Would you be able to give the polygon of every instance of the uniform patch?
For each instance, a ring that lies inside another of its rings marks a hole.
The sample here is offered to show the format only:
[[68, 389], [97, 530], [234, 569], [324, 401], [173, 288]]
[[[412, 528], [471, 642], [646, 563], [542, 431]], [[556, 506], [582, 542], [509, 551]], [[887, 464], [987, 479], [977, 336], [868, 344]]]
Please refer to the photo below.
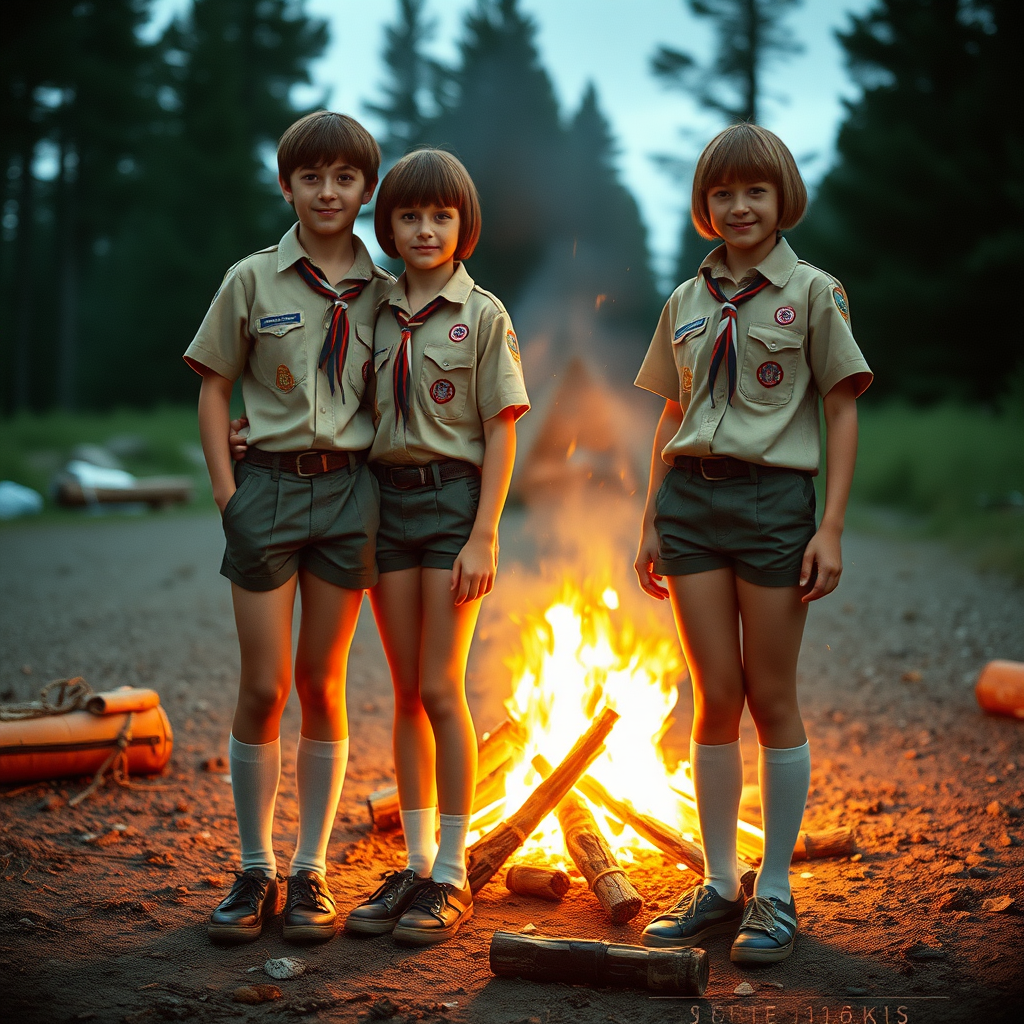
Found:
[[430, 391], [430, 395], [434, 402], [438, 404], [445, 404], [449, 402], [454, 398], [456, 389], [452, 382], [446, 379], [437, 379], [431, 386]]
[[783, 370], [779, 363], [772, 361], [766, 361], [759, 366], [756, 372], [758, 381], [766, 388], [772, 388], [780, 384], [784, 376]]
[[296, 386], [296, 382], [289, 368], [286, 365], [282, 364], [278, 366], [276, 374], [276, 385], [278, 389], [284, 392], [289, 392]]
[[833, 288], [833, 297], [836, 305], [844, 320], [849, 320], [849, 309], [846, 297], [841, 288]]
[[278, 336], [282, 336], [293, 326], [302, 325], [302, 313], [297, 312], [261, 317], [257, 320], [258, 331], [272, 333]]
[[683, 366], [681, 373], [681, 387], [683, 392], [690, 393], [692, 389], [693, 374], [691, 368], [687, 366]]
[[371, 364], [371, 360], [366, 360], [362, 366], [361, 372], [364, 383], [368, 382]]
[[796, 312], [791, 306], [783, 306], [776, 310], [774, 316], [776, 323], [786, 326], [792, 323], [796, 317]]
[[469, 333], [469, 329], [467, 325], [463, 324], [456, 324], [451, 329], [449, 333], [450, 340], [457, 343], [465, 340]]
[[515, 332], [511, 328], [506, 331], [506, 343], [512, 355], [516, 362], [520, 362], [521, 357], [517, 338]]
[[688, 323], [681, 326], [674, 331], [673, 341], [677, 342], [681, 340], [683, 336], [701, 327], [706, 323], [708, 318], [705, 316], [693, 320]]

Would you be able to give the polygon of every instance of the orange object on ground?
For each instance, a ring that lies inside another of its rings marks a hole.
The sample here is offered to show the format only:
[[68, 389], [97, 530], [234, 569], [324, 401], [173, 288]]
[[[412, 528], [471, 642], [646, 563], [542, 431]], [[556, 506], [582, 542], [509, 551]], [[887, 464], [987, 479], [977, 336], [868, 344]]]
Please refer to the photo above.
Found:
[[162, 770], [170, 758], [173, 746], [173, 730], [154, 690], [125, 688], [91, 696], [86, 705], [89, 709], [10, 721], [0, 721], [0, 784], [38, 781], [55, 778], [91, 775], [96, 773], [116, 748], [131, 715], [130, 738], [126, 744], [127, 769], [130, 774], [155, 774]]
[[990, 662], [983, 668], [976, 685], [976, 696], [979, 704], [985, 711], [1017, 718], [1024, 719], [1024, 663], [1004, 660], [995, 660]]

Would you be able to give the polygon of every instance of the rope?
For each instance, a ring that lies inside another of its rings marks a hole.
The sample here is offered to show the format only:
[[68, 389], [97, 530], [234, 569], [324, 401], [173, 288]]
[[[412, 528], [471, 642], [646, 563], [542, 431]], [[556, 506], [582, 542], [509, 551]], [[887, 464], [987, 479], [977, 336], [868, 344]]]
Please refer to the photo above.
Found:
[[111, 777], [120, 785], [131, 789], [128, 777], [127, 748], [132, 738], [132, 725], [135, 712], [130, 712], [116, 739], [116, 746], [97, 771], [88, 787], [67, 802], [69, 807], [74, 807], [96, 791], [103, 782], [106, 771], [111, 769]]
[[[89, 684], [80, 676], [54, 680], [43, 686], [38, 700], [5, 704], [0, 704], [0, 721], [18, 721], [65, 714], [82, 708], [94, 692]], [[57, 691], [55, 699], [51, 699], [51, 692]]]
[[619, 866], [614, 866], [605, 869], [596, 874], [590, 882], [591, 890], [595, 887], [598, 881], [605, 876], [616, 873], [626, 876], [625, 870]]

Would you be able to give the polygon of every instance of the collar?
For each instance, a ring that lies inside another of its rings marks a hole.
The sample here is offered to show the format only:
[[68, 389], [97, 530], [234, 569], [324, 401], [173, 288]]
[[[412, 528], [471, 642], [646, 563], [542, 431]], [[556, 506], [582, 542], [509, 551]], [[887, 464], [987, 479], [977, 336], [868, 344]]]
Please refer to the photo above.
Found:
[[[474, 289], [475, 283], [467, 271], [463, 262], [457, 262], [451, 278], [439, 292], [439, 296], [456, 305], [461, 305], [466, 302]], [[404, 271], [401, 276], [391, 285], [387, 298], [390, 305], [395, 306], [410, 314], [414, 312], [409, 307], [405, 289], [406, 275]]]
[[[345, 276], [344, 280], [369, 280], [376, 277], [386, 280], [390, 280], [390, 275], [374, 264], [365, 245], [357, 235], [353, 234], [352, 239], [354, 262]], [[303, 247], [298, 237], [299, 222], [295, 222], [288, 230], [278, 244], [278, 273], [288, 269], [304, 257], [316, 264]]]
[[[759, 272], [777, 287], [784, 287], [789, 281], [798, 263], [798, 258], [785, 238], [781, 238], [769, 253], [744, 279], [752, 276], [754, 272]], [[726, 248], [724, 243], [714, 249], [703, 261], [698, 271], [698, 279], [704, 267], [710, 267], [713, 277], [734, 280], [725, 262]]]

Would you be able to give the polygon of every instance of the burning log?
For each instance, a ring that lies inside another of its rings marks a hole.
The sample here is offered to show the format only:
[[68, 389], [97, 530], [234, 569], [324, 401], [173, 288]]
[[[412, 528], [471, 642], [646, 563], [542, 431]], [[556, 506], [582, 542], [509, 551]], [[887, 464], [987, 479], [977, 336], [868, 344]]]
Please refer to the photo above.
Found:
[[[564, 836], [568, 852], [612, 922], [622, 924], [634, 918], [642, 908], [643, 902], [602, 835], [594, 818], [582, 799], [570, 792], [557, 805], [556, 814]], [[532, 759], [533, 766], [545, 778], [551, 774], [551, 765], [541, 754]]]
[[668, 994], [700, 997], [704, 994], [709, 978], [709, 967], [706, 950], [698, 948], [647, 949], [643, 947], [599, 941], [526, 935], [496, 930], [490, 944], [490, 966], [493, 974], [541, 982], [555, 982], [603, 987], [612, 985], [647, 989]]
[[563, 871], [557, 869], [534, 865], [512, 865], [506, 875], [505, 883], [509, 891], [522, 895], [539, 898], [551, 902], [559, 902], [570, 888], [571, 882], [569, 876]]
[[[527, 737], [523, 727], [510, 719], [506, 720], [481, 741], [478, 755], [477, 784], [473, 807], [474, 813], [486, 807], [500, 797], [509, 762], [515, 753], [523, 749]], [[401, 828], [398, 791], [396, 786], [390, 786], [372, 793], [367, 799], [367, 805], [373, 825], [380, 831], [389, 831]]]
[[478, 891], [501, 867], [512, 853], [521, 846], [547, 815], [570, 790], [582, 774], [600, 753], [605, 739], [620, 716], [613, 710], [607, 707], [593, 722], [550, 776], [540, 784], [518, 811], [499, 824], [474, 844], [468, 851], [469, 881], [473, 892]]

